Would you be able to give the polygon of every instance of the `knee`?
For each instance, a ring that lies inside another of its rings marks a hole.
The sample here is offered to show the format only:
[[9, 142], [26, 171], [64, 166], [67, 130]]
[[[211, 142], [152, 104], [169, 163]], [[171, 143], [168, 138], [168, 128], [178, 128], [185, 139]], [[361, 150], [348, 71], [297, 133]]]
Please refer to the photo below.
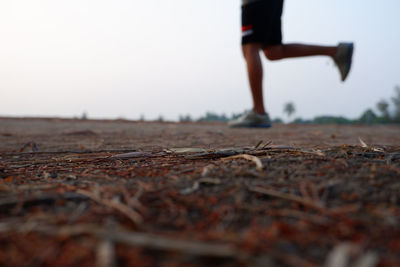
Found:
[[261, 49], [261, 45], [259, 44], [245, 44], [247, 45], [243, 45], [242, 48], [243, 55], [246, 60], [251, 59], [257, 57], [259, 57], [259, 53]]
[[267, 59], [272, 60], [278, 60], [283, 58], [283, 46], [281, 45], [275, 45], [273, 46], [267, 46], [263, 49], [264, 55], [265, 55]]

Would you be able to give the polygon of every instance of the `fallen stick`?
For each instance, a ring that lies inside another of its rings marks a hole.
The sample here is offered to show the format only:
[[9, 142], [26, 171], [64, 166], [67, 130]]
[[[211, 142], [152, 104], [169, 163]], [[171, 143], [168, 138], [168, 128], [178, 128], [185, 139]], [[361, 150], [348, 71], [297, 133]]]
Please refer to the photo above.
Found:
[[330, 219], [322, 216], [304, 212], [299, 210], [285, 209], [281, 209], [276, 211], [270, 212], [270, 214], [274, 216], [285, 217], [291, 217], [295, 218], [309, 221], [315, 224], [321, 225], [325, 225], [329, 223]]
[[299, 150], [297, 151], [305, 154], [311, 154], [316, 155], [321, 157], [325, 157], [327, 155], [320, 150], [316, 149], [312, 150]]
[[1, 153], [1, 155], [8, 156], [20, 155], [24, 155], [35, 154], [35, 155], [40, 154], [65, 154], [70, 153], [79, 154], [83, 154], [102, 153], [110, 153], [127, 152], [125, 153], [136, 151], [135, 149], [105, 149], [101, 150], [73, 150], [53, 151], [47, 151], [27, 152], [11, 152]]
[[314, 208], [321, 210], [325, 209], [324, 205], [321, 202], [317, 201], [313, 201], [309, 199], [290, 194], [280, 192], [275, 190], [252, 186], [248, 186], [248, 190], [252, 192], [260, 193], [266, 195], [297, 202], [306, 206]]
[[191, 241], [173, 238], [170, 238], [152, 234], [140, 233], [132, 232], [124, 230], [112, 230], [100, 228], [96, 225], [92, 224], [83, 224], [71, 226], [63, 226], [61, 227], [39, 224], [24, 226], [30, 223], [18, 224], [0, 223], [0, 232], [6, 232], [13, 230], [24, 233], [29, 232], [37, 232], [49, 235], [69, 237], [84, 235], [94, 235], [99, 238], [108, 240], [108, 242], [112, 242], [124, 244], [131, 246], [141, 247], [158, 250], [175, 251], [190, 255], [220, 258], [227, 258], [244, 259], [248, 257], [248, 254], [237, 249], [233, 245], [196, 241]]
[[370, 251], [363, 251], [362, 247], [354, 243], [343, 242], [339, 244], [335, 247], [332, 250], [328, 255], [325, 262], [324, 267], [348, 267], [346, 266], [355, 267], [374, 267], [378, 265], [379, 259], [378, 255], [374, 252]]
[[114, 155], [109, 158], [112, 159], [122, 159], [139, 158], [147, 158], [153, 155], [155, 155], [149, 152], [142, 152], [138, 151], [140, 152], [133, 152], [121, 154]]
[[86, 196], [91, 199], [103, 205], [118, 211], [130, 219], [135, 225], [139, 225], [142, 223], [143, 219], [141, 215], [137, 212], [133, 210], [128, 206], [120, 202], [117, 202], [106, 199], [102, 199], [101, 197], [94, 193], [79, 189], [79, 190], [75, 191], [79, 194]]
[[262, 145], [263, 141], [261, 139], [261, 142], [260, 140], [254, 148], [257, 149]]
[[96, 266], [101, 267], [112, 267], [117, 266], [116, 262], [115, 247], [114, 242], [113, 242], [108, 239], [102, 239], [98, 245], [96, 252]]
[[256, 187], [248, 186], [248, 190], [252, 192], [260, 193], [266, 195], [275, 197], [292, 201], [296, 202], [308, 207], [313, 208], [321, 212], [322, 214], [332, 216], [336, 216], [340, 215], [344, 213], [351, 213], [355, 212], [359, 210], [361, 206], [357, 204], [345, 205], [340, 207], [332, 208], [328, 208], [320, 201], [314, 201], [311, 199], [305, 198], [290, 194], [280, 192], [275, 190], [262, 188], [260, 187]]
[[192, 187], [181, 190], [181, 194], [185, 195], [190, 194], [196, 191], [200, 188], [200, 184], [212, 184], [217, 185], [221, 184], [221, 180], [217, 179], [207, 178], [202, 178], [197, 181], [196, 181]]
[[241, 158], [248, 160], [253, 161], [256, 165], [257, 170], [261, 172], [263, 168], [263, 165], [261, 161], [258, 157], [250, 155], [245, 154], [242, 154], [238, 155], [225, 158], [222, 158], [223, 161], [231, 160]]

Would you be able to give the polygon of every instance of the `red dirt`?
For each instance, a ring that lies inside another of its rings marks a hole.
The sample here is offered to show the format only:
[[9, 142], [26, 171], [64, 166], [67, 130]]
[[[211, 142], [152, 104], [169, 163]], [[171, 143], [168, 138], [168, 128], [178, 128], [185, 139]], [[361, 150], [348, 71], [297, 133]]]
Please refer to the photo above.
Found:
[[[223, 123], [171, 123], [50, 119], [30, 119], [0, 118], [0, 265], [9, 266], [25, 265], [136, 266], [203, 266], [216, 265], [239, 266], [318, 266], [330, 263], [331, 259], [342, 257], [350, 261], [365, 260], [373, 266], [400, 266], [400, 126], [275, 125], [270, 129], [230, 129]], [[174, 148], [196, 148], [185, 152]]]

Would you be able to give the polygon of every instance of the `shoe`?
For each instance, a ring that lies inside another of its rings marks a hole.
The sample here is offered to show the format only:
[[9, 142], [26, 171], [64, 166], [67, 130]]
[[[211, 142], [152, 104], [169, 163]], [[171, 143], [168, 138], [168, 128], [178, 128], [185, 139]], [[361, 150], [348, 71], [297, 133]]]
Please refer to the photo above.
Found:
[[272, 125], [268, 114], [261, 115], [252, 110], [248, 111], [247, 111], [237, 119], [229, 122], [228, 125], [233, 128], [270, 128]]
[[352, 63], [352, 60], [354, 48], [354, 44], [352, 43], [339, 43], [337, 52], [333, 59], [340, 72], [342, 81], [345, 81], [350, 71]]

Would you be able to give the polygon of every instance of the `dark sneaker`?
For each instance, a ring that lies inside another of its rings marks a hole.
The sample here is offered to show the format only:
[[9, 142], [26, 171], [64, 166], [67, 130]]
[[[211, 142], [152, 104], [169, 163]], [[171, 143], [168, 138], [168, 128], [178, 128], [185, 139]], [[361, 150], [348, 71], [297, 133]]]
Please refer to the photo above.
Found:
[[350, 71], [352, 63], [352, 60], [354, 48], [354, 44], [352, 43], [339, 43], [337, 52], [333, 59], [340, 72], [342, 81], [345, 81]]
[[252, 110], [246, 112], [241, 116], [237, 119], [229, 122], [228, 125], [233, 128], [268, 128], [272, 126], [271, 123], [270, 119], [268, 114], [264, 114], [264, 115], [256, 113], [256, 112]]

